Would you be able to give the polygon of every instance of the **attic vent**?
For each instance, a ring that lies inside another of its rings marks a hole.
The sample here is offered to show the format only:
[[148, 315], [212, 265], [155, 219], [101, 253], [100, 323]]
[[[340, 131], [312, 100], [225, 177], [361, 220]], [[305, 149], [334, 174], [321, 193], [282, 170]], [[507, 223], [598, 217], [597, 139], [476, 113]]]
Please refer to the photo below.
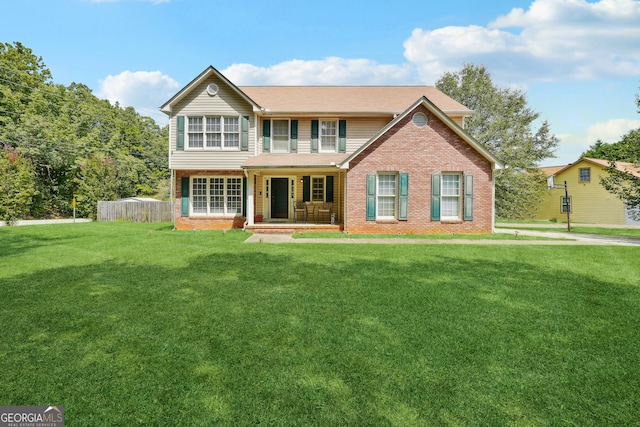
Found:
[[207, 87], [207, 91], [208, 95], [213, 96], [215, 96], [218, 92], [219, 89], [217, 85], [215, 84], [209, 84]]
[[420, 112], [413, 114], [412, 120], [414, 124], [415, 125], [420, 128], [424, 127], [427, 123], [427, 116], [424, 114]]

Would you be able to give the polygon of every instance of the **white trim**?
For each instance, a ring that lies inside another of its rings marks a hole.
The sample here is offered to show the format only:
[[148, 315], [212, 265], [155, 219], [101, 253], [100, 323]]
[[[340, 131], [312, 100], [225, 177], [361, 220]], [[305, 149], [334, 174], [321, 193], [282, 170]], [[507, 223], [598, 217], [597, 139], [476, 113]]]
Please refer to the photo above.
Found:
[[[318, 118], [318, 153], [337, 153], [339, 149], [338, 145], [339, 145], [339, 118]], [[322, 122], [331, 122], [335, 123], [335, 148], [332, 150], [322, 150], [322, 137], [323, 136], [322, 129]]]
[[[291, 149], [291, 119], [287, 118], [282, 118], [272, 117], [270, 120], [270, 153], [279, 154], [283, 154], [290, 153]], [[274, 121], [287, 121], [287, 137], [286, 150], [274, 150], [275, 145], [274, 142]]]

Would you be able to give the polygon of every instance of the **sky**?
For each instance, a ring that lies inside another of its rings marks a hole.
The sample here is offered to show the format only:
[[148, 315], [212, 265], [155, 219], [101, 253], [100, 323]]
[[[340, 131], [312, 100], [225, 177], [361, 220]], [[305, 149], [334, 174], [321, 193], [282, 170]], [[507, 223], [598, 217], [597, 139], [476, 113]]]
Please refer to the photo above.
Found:
[[555, 158], [546, 159], [540, 166], [561, 165], [576, 161], [584, 151], [598, 140], [613, 143], [640, 124], [635, 98], [640, 92], [640, 0], [527, 0], [499, 1], [455, 0], [437, 1], [420, 0], [382, 1], [325, 0], [318, 2], [290, 0], [226, 2], [209, 0], [0, 0], [0, 43], [20, 42], [41, 58], [57, 83], [67, 85], [73, 82], [88, 85], [96, 96], [136, 108], [139, 113], [153, 118], [164, 126], [168, 119], [158, 108], [211, 64], [236, 85], [432, 85], [446, 72], [457, 72], [469, 63], [485, 66], [497, 86], [523, 91], [530, 109], [540, 114], [539, 123], [546, 120], [560, 141]]

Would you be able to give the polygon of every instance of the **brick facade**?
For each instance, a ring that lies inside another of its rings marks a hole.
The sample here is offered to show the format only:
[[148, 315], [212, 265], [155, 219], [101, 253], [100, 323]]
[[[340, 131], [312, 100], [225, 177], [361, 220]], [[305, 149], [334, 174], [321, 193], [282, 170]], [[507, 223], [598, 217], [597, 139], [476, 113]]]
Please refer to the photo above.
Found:
[[[425, 105], [419, 105], [350, 162], [347, 178], [345, 231], [352, 234], [367, 233], [396, 234], [476, 233], [492, 233], [493, 201], [492, 164], [439, 119], [429, 112]], [[432, 221], [430, 212], [431, 206], [431, 175], [445, 172], [456, 172], [474, 175], [473, 220], [467, 221]], [[401, 220], [381, 221], [366, 221], [366, 174], [375, 174], [381, 172], [409, 173], [408, 202], [408, 218], [405, 222]], [[428, 124], [421, 128], [412, 123], [413, 114], [419, 111], [428, 116]]]

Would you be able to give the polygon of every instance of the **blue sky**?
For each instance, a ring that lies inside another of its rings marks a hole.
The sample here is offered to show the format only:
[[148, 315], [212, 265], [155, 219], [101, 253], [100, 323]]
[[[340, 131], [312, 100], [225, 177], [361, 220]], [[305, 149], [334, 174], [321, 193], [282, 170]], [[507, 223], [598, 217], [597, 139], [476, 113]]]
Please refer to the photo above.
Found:
[[561, 142], [555, 158], [545, 160], [542, 165], [565, 164], [576, 160], [583, 151], [598, 140], [614, 142], [631, 129], [640, 128], [640, 117], [633, 102], [640, 91], [640, 0], [554, 0], [502, 1], [452, 0], [437, 2], [419, 0], [354, 2], [326, 0], [319, 3], [285, 0], [228, 2], [209, 0], [3, 0], [0, 41], [7, 43], [19, 41], [34, 51], [51, 71], [55, 82], [67, 85], [73, 82], [87, 84], [97, 96], [130, 105], [164, 125], [166, 118], [157, 108], [211, 64], [238, 85], [285, 84], [421, 84], [432, 85], [444, 72], [460, 70], [466, 62], [486, 66], [497, 85], [524, 90], [531, 108], [542, 115]]

